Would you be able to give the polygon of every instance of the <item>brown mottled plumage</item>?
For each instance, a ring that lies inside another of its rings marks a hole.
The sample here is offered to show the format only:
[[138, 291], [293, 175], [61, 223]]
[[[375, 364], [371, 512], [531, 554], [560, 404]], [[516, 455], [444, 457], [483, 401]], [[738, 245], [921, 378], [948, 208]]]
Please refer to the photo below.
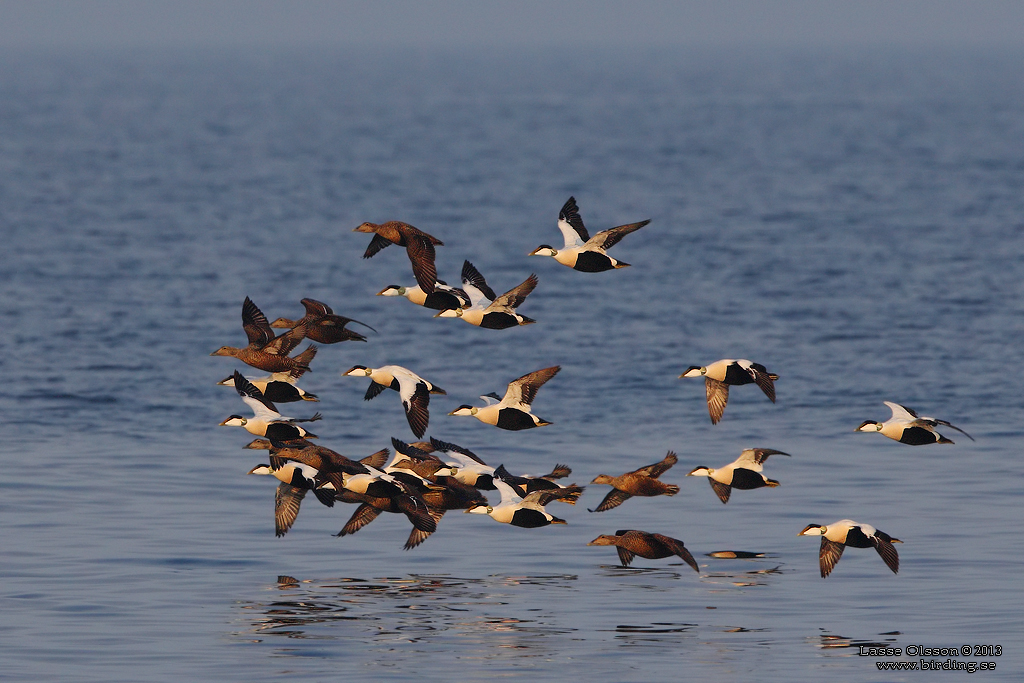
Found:
[[242, 309], [243, 328], [250, 344], [243, 348], [224, 346], [210, 355], [217, 356], [229, 356], [234, 357], [253, 367], [269, 372], [303, 372], [309, 370], [309, 364], [316, 352], [316, 347], [311, 345], [307, 350], [294, 357], [287, 356], [305, 336], [306, 330], [305, 326], [300, 325], [276, 337], [266, 317], [247, 296]]
[[391, 244], [405, 247], [412, 266], [413, 272], [419, 286], [427, 294], [433, 292], [437, 278], [434, 245], [442, 246], [443, 242], [409, 224], [399, 221], [389, 221], [382, 224], [364, 222], [353, 231], [375, 234], [362, 257], [368, 259]]
[[305, 337], [321, 344], [331, 344], [346, 341], [367, 341], [364, 336], [345, 327], [349, 322], [354, 322], [375, 331], [372, 327], [356, 320], [334, 314], [332, 309], [324, 303], [305, 297], [301, 302], [306, 310], [305, 316], [298, 321], [280, 317], [271, 324], [271, 328], [286, 328], [293, 329], [300, 326], [305, 327]]
[[674, 452], [669, 451], [663, 460], [657, 463], [643, 467], [616, 477], [601, 474], [593, 480], [592, 484], [609, 484], [613, 489], [592, 512], [604, 511], [617, 507], [632, 496], [641, 496], [648, 497], [662, 495], [675, 495], [679, 490], [678, 486], [663, 483], [657, 478], [675, 464], [678, 459]]
[[691, 553], [684, 546], [682, 541], [664, 535], [635, 530], [618, 530], [615, 535], [602, 535], [592, 541], [587, 545], [612, 545], [616, 546], [622, 566], [628, 566], [636, 555], [649, 559], [659, 559], [675, 555], [682, 559], [695, 570], [699, 572], [699, 568]]

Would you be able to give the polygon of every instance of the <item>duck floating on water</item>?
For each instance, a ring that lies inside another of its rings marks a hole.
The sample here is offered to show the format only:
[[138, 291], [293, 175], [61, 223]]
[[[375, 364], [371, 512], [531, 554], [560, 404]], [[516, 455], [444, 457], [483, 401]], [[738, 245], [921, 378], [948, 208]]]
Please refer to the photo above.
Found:
[[893, 544], [903, 542], [867, 524], [863, 524], [845, 518], [828, 525], [810, 524], [797, 535], [822, 535], [819, 557], [821, 578], [826, 578], [840, 559], [846, 547], [867, 548], [873, 547], [893, 573], [898, 573], [899, 565], [899, 556]]
[[778, 487], [780, 482], [765, 477], [762, 472], [764, 463], [770, 455], [790, 455], [777, 450], [765, 448], [745, 449], [739, 457], [731, 463], [720, 468], [715, 469], [704, 466], [700, 466], [691, 471], [687, 476], [706, 476], [716, 494], [724, 504], [728, 502], [733, 488], [747, 490], [765, 487]]
[[553, 366], [529, 373], [509, 383], [504, 397], [497, 401], [495, 393], [481, 398], [492, 402], [485, 406], [477, 407], [464, 404], [448, 414], [456, 416], [472, 416], [483, 422], [502, 429], [515, 431], [553, 424], [531, 413], [531, 405], [540, 387], [559, 372], [561, 366]]
[[937, 443], [946, 444], [955, 443], [936, 431], [936, 427], [941, 426], [949, 427], [962, 433], [973, 441], [973, 437], [949, 422], [931, 417], [919, 416], [914, 410], [893, 402], [884, 401], [892, 412], [891, 418], [883, 423], [875, 421], [865, 421], [855, 430], [862, 432], [878, 432], [891, 439], [910, 445], [921, 445]]
[[615, 227], [590, 236], [580, 216], [574, 197], [570, 197], [559, 212], [558, 227], [563, 235], [564, 245], [560, 250], [544, 243], [528, 254], [552, 257], [558, 262], [575, 270], [585, 272], [600, 272], [629, 266], [630, 264], [617, 260], [607, 254], [607, 250], [614, 246], [624, 237], [648, 224], [650, 220]]
[[756, 383], [770, 400], [775, 403], [774, 381], [778, 379], [778, 375], [770, 372], [763, 365], [744, 359], [723, 359], [706, 366], [691, 366], [678, 377], [682, 378], [705, 377], [706, 392], [709, 414], [713, 424], [717, 424], [721, 419], [728, 400], [730, 386]]
[[622, 566], [629, 566], [636, 555], [647, 559], [660, 559], [673, 556], [678, 556], [699, 573], [699, 568], [693, 556], [680, 540], [660, 534], [634, 530], [619, 530], [613, 535], [600, 535], [588, 544], [588, 546], [615, 546]]
[[606, 484], [614, 487], [592, 512], [601, 512], [615, 508], [633, 496], [641, 496], [648, 497], [662, 495], [674, 495], [680, 491], [678, 486], [664, 483], [659, 480], [660, 475], [677, 463], [678, 459], [674, 452], [669, 451], [663, 460], [657, 463], [614, 477], [602, 474], [597, 476], [591, 483], [596, 484]]

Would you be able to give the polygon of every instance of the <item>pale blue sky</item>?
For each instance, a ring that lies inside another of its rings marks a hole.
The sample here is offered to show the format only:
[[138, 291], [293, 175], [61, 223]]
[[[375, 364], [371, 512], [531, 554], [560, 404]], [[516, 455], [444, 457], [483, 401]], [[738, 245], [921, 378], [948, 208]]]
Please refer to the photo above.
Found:
[[112, 46], [198, 46], [303, 45], [354, 46], [367, 43], [425, 46], [592, 46], [783, 45], [884, 45], [1021, 46], [1024, 42], [1024, 2], [1017, 0], [716, 0], [712, 1], [512, 0], [376, 0], [372, 2], [299, 0], [0, 0], [0, 45], [7, 47]]

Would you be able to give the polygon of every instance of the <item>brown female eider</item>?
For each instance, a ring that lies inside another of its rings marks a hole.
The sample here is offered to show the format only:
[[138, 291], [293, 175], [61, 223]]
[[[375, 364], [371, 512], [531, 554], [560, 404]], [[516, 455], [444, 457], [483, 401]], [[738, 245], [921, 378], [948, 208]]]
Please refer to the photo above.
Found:
[[243, 327], [249, 342], [248, 346], [243, 348], [224, 346], [211, 354], [213, 356], [229, 356], [234, 357], [253, 367], [270, 373], [309, 371], [309, 364], [316, 352], [312, 345], [305, 351], [292, 358], [287, 356], [305, 336], [306, 328], [300, 325], [276, 337], [266, 317], [247, 296], [243, 304], [242, 315]]
[[412, 266], [413, 273], [417, 282], [425, 293], [433, 292], [437, 278], [434, 245], [441, 246], [443, 242], [409, 224], [398, 221], [389, 221], [382, 224], [366, 222], [355, 228], [354, 232], [375, 234], [362, 257], [368, 259], [391, 244], [405, 247]]
[[639, 496], [648, 497], [662, 495], [674, 495], [679, 492], [679, 486], [662, 483], [658, 477], [674, 465], [678, 459], [674, 452], [669, 451], [662, 461], [615, 477], [602, 474], [593, 479], [592, 484], [609, 484], [613, 489], [592, 512], [599, 512], [609, 510], [620, 505], [632, 496]]
[[590, 546], [616, 546], [620, 561], [623, 566], [629, 566], [636, 554], [646, 559], [661, 559], [675, 555], [681, 558], [699, 574], [699, 568], [691, 553], [685, 547], [682, 541], [664, 535], [636, 530], [618, 530], [615, 535], [601, 535], [589, 543]]
[[366, 341], [366, 337], [345, 327], [350, 322], [356, 323], [376, 332], [374, 328], [359, 321], [334, 314], [332, 309], [324, 303], [306, 297], [300, 301], [306, 309], [305, 316], [298, 321], [280, 317], [271, 324], [271, 328], [284, 328], [293, 329], [300, 326], [305, 327], [307, 339], [324, 344], [330, 344], [348, 341]]

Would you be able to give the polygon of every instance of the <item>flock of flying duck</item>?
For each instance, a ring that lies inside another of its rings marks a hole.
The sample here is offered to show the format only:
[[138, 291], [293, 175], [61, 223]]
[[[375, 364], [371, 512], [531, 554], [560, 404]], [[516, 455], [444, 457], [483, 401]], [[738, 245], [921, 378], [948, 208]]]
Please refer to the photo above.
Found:
[[[311, 441], [317, 437], [306, 426], [322, 417], [295, 418], [283, 415], [275, 404], [320, 400], [297, 385], [316, 355], [318, 347], [312, 344], [296, 355], [290, 355], [304, 339], [323, 344], [367, 340], [346, 326], [352, 323], [374, 330], [367, 324], [335, 314], [328, 305], [309, 298], [300, 300], [307, 313], [298, 320], [279, 318], [272, 323], [247, 296], [242, 306], [242, 323], [249, 345], [240, 348], [225, 346], [210, 354], [233, 357], [269, 375], [249, 378], [237, 370], [218, 384], [232, 386], [254, 415], [232, 415], [219, 424], [242, 427], [255, 437], [245, 448], [269, 451], [269, 463], [256, 466], [248, 473], [273, 476], [279, 481], [275, 498], [275, 531], [280, 538], [292, 527], [307, 492], [328, 508], [341, 501], [357, 507], [337, 536], [353, 534], [385, 511], [405, 515], [413, 526], [404, 549], [414, 548], [435, 532], [445, 511], [459, 509], [527, 529], [566, 522], [545, 510], [554, 501], [575, 505], [584, 487], [557, 483], [572, 471], [560, 463], [544, 476], [514, 476], [502, 466], [492, 467], [466, 448], [436, 439], [407, 443], [392, 437], [392, 447], [355, 460]], [[354, 231], [374, 234], [363, 256], [368, 259], [390, 245], [404, 246], [417, 284], [409, 286], [388, 285], [379, 296], [401, 296], [418, 305], [438, 311], [435, 317], [456, 317], [481, 328], [502, 329], [536, 322], [516, 311], [539, 283], [535, 274], [498, 297], [471, 261], [463, 262], [460, 289], [437, 279], [434, 248], [444, 242], [404, 222], [392, 221], [383, 224], [363, 223]], [[606, 253], [625, 236], [649, 224], [648, 219], [589, 235], [571, 196], [559, 212], [558, 225], [565, 242], [559, 249], [543, 244], [531, 252], [582, 272], [600, 272], [629, 266]], [[561, 370], [557, 365], [528, 373], [510, 382], [503, 396], [487, 394], [481, 407], [465, 404], [447, 414], [470, 417], [501, 429], [516, 431], [551, 425], [531, 411], [538, 390]], [[430, 394], [447, 394], [444, 389], [397, 364], [373, 368], [357, 364], [342, 375], [370, 380], [363, 400], [371, 400], [390, 388], [398, 393], [412, 434], [421, 440], [428, 429]], [[845, 519], [827, 525], [809, 524], [798, 535], [820, 535], [819, 567], [822, 578], [829, 575], [846, 547], [874, 548], [894, 574], [899, 570], [899, 558], [893, 544], [901, 541], [867, 524]], [[723, 359], [704, 366], [690, 366], [679, 378], [704, 378], [709, 416], [714, 425], [722, 419], [731, 387], [755, 383], [774, 404], [776, 374], [747, 359]], [[745, 449], [735, 461], [717, 468], [698, 466], [686, 476], [705, 476], [723, 505], [733, 492], [780, 485], [762, 473], [770, 455], [790, 455], [767, 447]], [[680, 488], [659, 479], [679, 458], [671, 451], [661, 461], [617, 476], [598, 475], [590, 484], [613, 487], [592, 513], [616, 508], [630, 498], [678, 494]], [[677, 556], [699, 573], [697, 562], [679, 539], [638, 530], [623, 530], [600, 536], [587, 545], [615, 545], [622, 565], [627, 567], [636, 555], [650, 560]], [[946, 426], [974, 438], [945, 420], [919, 416], [912, 409], [886, 401], [893, 414], [886, 422], [864, 421], [856, 431], [880, 433], [904, 444], [954, 443], [936, 430]], [[493, 506], [485, 496], [486, 491], [497, 491], [501, 500]]]

